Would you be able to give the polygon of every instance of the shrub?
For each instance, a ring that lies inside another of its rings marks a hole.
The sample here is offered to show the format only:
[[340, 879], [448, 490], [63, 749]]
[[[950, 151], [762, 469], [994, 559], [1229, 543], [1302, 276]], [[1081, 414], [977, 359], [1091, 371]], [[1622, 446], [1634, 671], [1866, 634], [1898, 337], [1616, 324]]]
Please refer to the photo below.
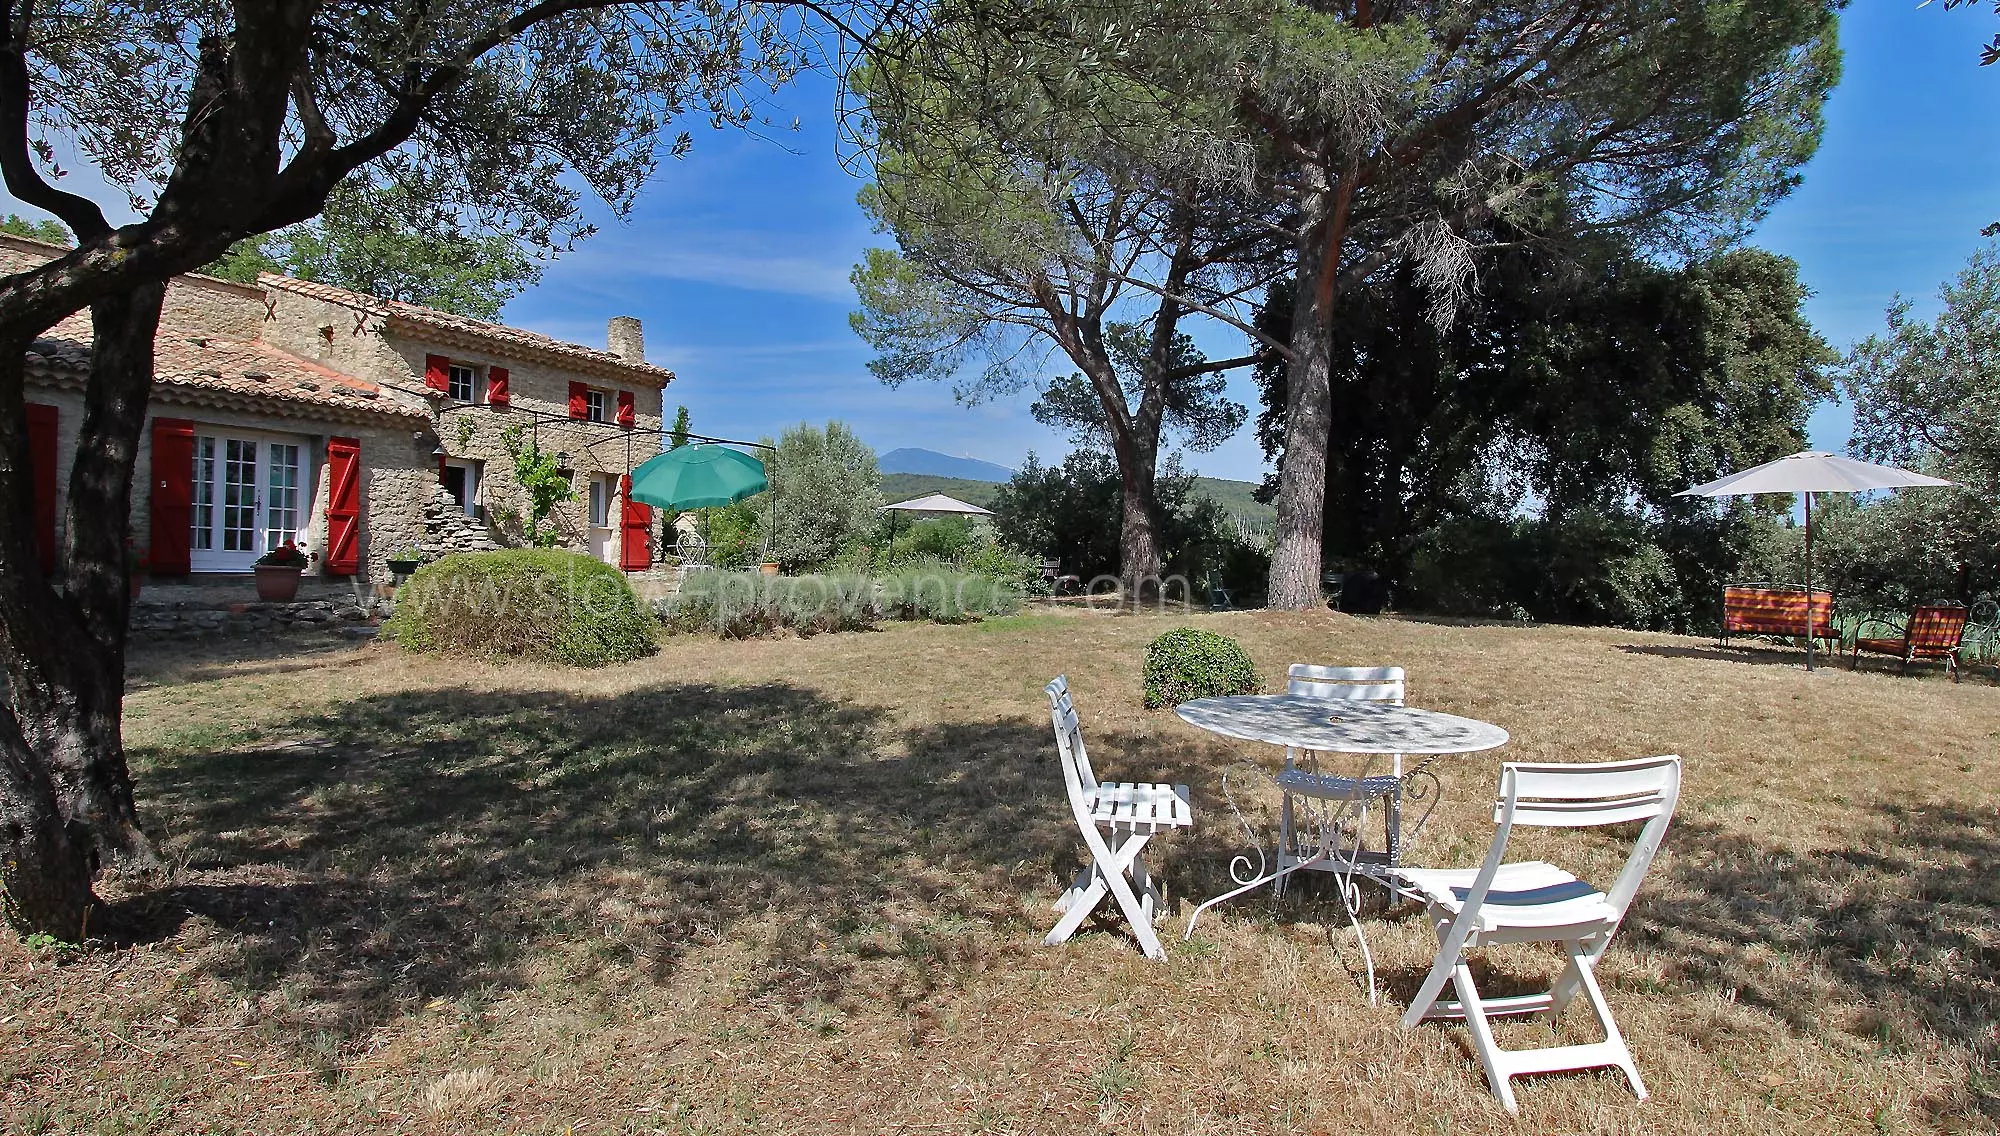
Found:
[[856, 575], [773, 577], [761, 573], [699, 572], [688, 575], [679, 594], [660, 600], [655, 608], [662, 622], [675, 632], [711, 632], [726, 638], [750, 638], [786, 629], [805, 637], [824, 632], [871, 629], [882, 617], [872, 579]]
[[1191, 628], [1178, 628], [1159, 636], [1147, 648], [1144, 665], [1144, 705], [1150, 709], [1174, 705], [1197, 698], [1256, 693], [1261, 686], [1251, 658], [1240, 644], [1227, 636]]
[[878, 562], [885, 568], [920, 558], [952, 560], [972, 554], [982, 543], [968, 518], [955, 516], [919, 520], [895, 535], [882, 552]]
[[883, 609], [894, 618], [952, 623], [975, 621], [989, 615], [1010, 614], [1020, 609], [1025, 590], [1011, 582], [964, 570], [949, 562], [920, 559], [904, 565], [880, 580]]
[[655, 627], [619, 570], [582, 554], [554, 549], [515, 549], [450, 555], [418, 569], [398, 591], [396, 609], [386, 627], [407, 649], [477, 657], [511, 656], [584, 667], [627, 661], [656, 651]]

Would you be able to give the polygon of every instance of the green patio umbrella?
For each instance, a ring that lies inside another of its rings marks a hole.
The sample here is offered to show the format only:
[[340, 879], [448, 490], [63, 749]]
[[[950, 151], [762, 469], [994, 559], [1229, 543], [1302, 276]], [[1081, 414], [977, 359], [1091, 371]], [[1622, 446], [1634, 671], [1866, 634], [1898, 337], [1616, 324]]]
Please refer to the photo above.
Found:
[[740, 451], [719, 444], [684, 445], [645, 461], [632, 471], [631, 497], [640, 502], [672, 510], [687, 510], [728, 505], [766, 489], [768, 484], [764, 463]]

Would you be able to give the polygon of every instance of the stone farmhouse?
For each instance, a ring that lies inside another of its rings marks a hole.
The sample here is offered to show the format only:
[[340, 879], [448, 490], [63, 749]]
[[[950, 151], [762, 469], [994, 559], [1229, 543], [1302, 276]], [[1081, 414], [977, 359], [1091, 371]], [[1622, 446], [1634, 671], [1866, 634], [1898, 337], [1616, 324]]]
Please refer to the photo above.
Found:
[[[312, 556], [311, 573], [375, 584], [389, 580], [385, 562], [416, 546], [429, 553], [521, 543], [527, 505], [507, 446], [510, 429], [558, 459], [577, 492], [551, 519], [566, 544], [632, 572], [653, 563], [652, 511], [627, 497], [630, 470], [660, 450], [663, 390], [675, 375], [645, 361], [641, 323], [627, 316], [610, 320], [606, 351], [561, 341], [536, 333], [284, 276], [263, 274], [254, 287], [194, 274], [172, 281], [156, 343], [155, 383], [135, 471], [132, 536], [153, 578], [248, 573], [258, 556], [291, 540]], [[91, 332], [87, 312], [53, 328], [27, 355], [27, 398], [38, 539], [51, 567], [63, 544], [58, 532], [81, 414]], [[0, 233], [0, 273], [21, 271], [66, 250]]]

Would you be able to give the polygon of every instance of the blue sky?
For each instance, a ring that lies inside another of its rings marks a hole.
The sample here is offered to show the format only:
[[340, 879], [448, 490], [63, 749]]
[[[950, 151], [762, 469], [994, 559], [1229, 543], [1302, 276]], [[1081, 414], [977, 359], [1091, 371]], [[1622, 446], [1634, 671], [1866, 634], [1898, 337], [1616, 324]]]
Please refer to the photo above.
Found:
[[[509, 305], [509, 321], [589, 343], [601, 343], [607, 316], [629, 312], [645, 320], [649, 354], [680, 373], [669, 400], [687, 403], [699, 431], [753, 437], [801, 420], [843, 419], [880, 451], [913, 445], [1017, 466], [1027, 451], [1058, 457], [1068, 446], [1027, 415], [1028, 395], [975, 407], [958, 405], [944, 384], [885, 389], [864, 368], [870, 353], [846, 325], [853, 303], [846, 272], [876, 236], [853, 202], [859, 183], [836, 161], [830, 93], [822, 83], [782, 91], [783, 121], [799, 115], [802, 129], [773, 142], [727, 135], [701, 135], [688, 158], [666, 165], [633, 214], [551, 268], [540, 287]], [[1884, 308], [1899, 291], [1923, 304], [1981, 242], [1979, 228], [2000, 218], [2000, 67], [1978, 68], [1976, 48], [2000, 31], [1990, 5], [1948, 12], [1907, 0], [1860, 0], [1843, 14], [1844, 78], [1829, 102], [1824, 140], [1799, 189], [1775, 208], [1753, 241], [1798, 260], [1812, 296], [1810, 319], [1837, 349], [1879, 329]], [[1267, 469], [1248, 427], [1235, 440], [1189, 464], [1213, 475], [1256, 481]], [[1813, 417], [1814, 445], [1844, 446], [1850, 415], [1832, 406]], [[1200, 338], [1214, 357], [1242, 352], [1240, 334], [1222, 329]], [[1231, 383], [1234, 397], [1255, 407], [1255, 388], [1242, 373]]]
[[[601, 219], [603, 232], [550, 266], [540, 286], [508, 305], [507, 322], [601, 347], [608, 317], [625, 313], [644, 320], [649, 358], [678, 372], [667, 404], [686, 403], [701, 433], [753, 438], [801, 421], [843, 420], [880, 451], [915, 446], [1017, 466], [1029, 450], [1057, 458], [1068, 446], [1029, 417], [1027, 395], [966, 408], [940, 383], [886, 389], [865, 370], [869, 352], [847, 326], [853, 300], [846, 274], [868, 245], [881, 243], [854, 202], [860, 182], [838, 164], [830, 85], [817, 78], [779, 92], [770, 117], [801, 126], [762, 138], [732, 133], [699, 133], [688, 157], [666, 161], [628, 220]], [[2000, 18], [1984, 3], [1950, 12], [1912, 0], [1859, 0], [1843, 14], [1844, 78], [1829, 103], [1825, 138], [1799, 189], [1775, 208], [1752, 241], [1796, 259], [1811, 290], [1808, 316], [1837, 349], [1882, 327], [1882, 310], [1900, 292], [1928, 313], [1934, 292], [1982, 241], [1978, 229], [2000, 218], [2000, 67], [1977, 67], [1977, 47], [2000, 32]], [[1189, 464], [1210, 475], [1256, 481], [1267, 468], [1248, 428], [1213, 454], [1196, 455]], [[1825, 449], [1845, 444], [1849, 415], [1836, 406], [1814, 415], [1813, 442]], [[1213, 356], [1240, 354], [1242, 336], [1227, 329], [1198, 337]], [[1231, 385], [1234, 397], [1255, 407], [1255, 388], [1240, 374]]]

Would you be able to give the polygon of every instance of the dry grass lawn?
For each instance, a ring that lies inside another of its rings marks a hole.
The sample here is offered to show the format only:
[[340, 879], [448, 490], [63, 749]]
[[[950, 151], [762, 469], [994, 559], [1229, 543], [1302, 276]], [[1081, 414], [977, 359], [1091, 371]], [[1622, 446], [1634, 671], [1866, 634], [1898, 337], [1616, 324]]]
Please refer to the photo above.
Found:
[[[1184, 943], [1172, 918], [1168, 963], [1147, 964], [1114, 919], [1058, 949], [1038, 945], [1080, 847], [1064, 806], [1041, 685], [1066, 669], [1101, 773], [1191, 781], [1199, 810], [1195, 833], [1154, 845], [1174, 905], [1221, 890], [1238, 841], [1217, 775], [1257, 754], [1138, 708], [1140, 651], [1175, 619], [1042, 612], [971, 627], [906, 626], [799, 641], [672, 641], [658, 658], [593, 674], [441, 663], [373, 645], [138, 659], [127, 721], [144, 812], [175, 867], [164, 881], [108, 881], [115, 944], [83, 951], [0, 943], [0, 1112], [7, 1132], [1556, 1132], [1992, 1130], [1999, 1109], [1996, 940], [2000, 935], [2000, 694], [1988, 680], [1800, 671], [1796, 655], [1624, 632], [1253, 613], [1192, 617], [1245, 642], [1269, 683], [1292, 661], [1405, 664], [1413, 703], [1502, 723], [1514, 742], [1443, 766], [1447, 796], [1414, 858], [1469, 866], [1485, 849], [1497, 762], [1683, 753], [1688, 777], [1681, 815], [1602, 977], [1655, 1096], [1639, 1104], [1611, 1071], [1521, 1080], [1519, 1121], [1497, 1108], [1456, 1026], [1398, 1027], [1434, 946], [1406, 908], [1376, 913], [1371, 934], [1387, 997], [1367, 1006], [1352, 938], [1324, 886], [1236, 902]], [[1496, 993], [1553, 977], [1554, 952], [1519, 947], [1489, 956], [1481, 972]], [[1623, 849], [1609, 834], [1538, 835], [1539, 851], [1602, 876]], [[1506, 1025], [1502, 1043], [1548, 1036], [1548, 1025]], [[1578, 1007], [1555, 1030], [1586, 1041]]]

